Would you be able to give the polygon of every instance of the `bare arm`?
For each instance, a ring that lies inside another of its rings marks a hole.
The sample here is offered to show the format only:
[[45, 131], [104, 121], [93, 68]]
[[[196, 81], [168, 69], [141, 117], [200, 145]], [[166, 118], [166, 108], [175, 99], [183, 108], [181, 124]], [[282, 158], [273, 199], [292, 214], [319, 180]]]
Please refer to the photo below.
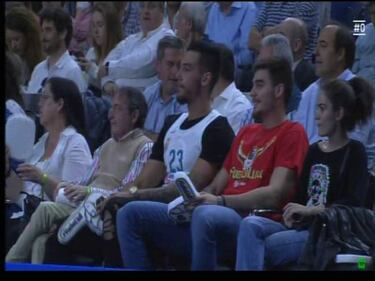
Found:
[[130, 183], [125, 186], [125, 190], [129, 187], [134, 185], [141, 189], [156, 187], [164, 178], [166, 173], [165, 165], [161, 162], [156, 160], [151, 159], [147, 161], [147, 162], [140, 174], [134, 181], [135, 182]]
[[219, 171], [214, 179], [203, 191], [216, 195], [217, 195], [221, 194], [224, 190], [227, 184], [228, 180], [228, 175], [227, 171], [223, 168], [222, 167], [220, 171]]
[[282, 167], [277, 167], [273, 172], [270, 182], [268, 186], [261, 187], [243, 194], [237, 195], [226, 195], [225, 198], [226, 204], [227, 206], [235, 209], [246, 210], [258, 208], [273, 208], [278, 209], [280, 206], [280, 202], [284, 201], [290, 193], [292, 189], [295, 185], [295, 181], [296, 177], [294, 171], [290, 169]]

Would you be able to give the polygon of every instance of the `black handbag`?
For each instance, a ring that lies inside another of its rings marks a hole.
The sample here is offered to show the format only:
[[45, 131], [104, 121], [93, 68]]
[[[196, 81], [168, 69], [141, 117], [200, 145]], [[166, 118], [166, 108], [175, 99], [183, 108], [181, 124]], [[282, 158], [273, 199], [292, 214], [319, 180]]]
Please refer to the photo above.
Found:
[[44, 199], [28, 193], [23, 191], [19, 192], [22, 194], [25, 194], [26, 196], [24, 199], [24, 213], [25, 217], [30, 218], [41, 202], [45, 200]]

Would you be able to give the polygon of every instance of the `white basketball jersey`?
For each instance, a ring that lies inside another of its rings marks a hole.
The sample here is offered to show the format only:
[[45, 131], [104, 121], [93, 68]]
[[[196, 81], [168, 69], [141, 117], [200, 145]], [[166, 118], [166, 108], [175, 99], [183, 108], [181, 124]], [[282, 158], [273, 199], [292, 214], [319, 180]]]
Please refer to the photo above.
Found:
[[182, 171], [189, 173], [198, 159], [202, 149], [202, 136], [204, 131], [207, 126], [219, 116], [221, 116], [216, 110], [212, 110], [205, 118], [190, 128], [184, 130], [180, 129], [181, 124], [185, 121], [188, 116], [188, 113], [183, 113], [172, 125], [167, 132], [164, 139], [164, 162], [167, 168], [168, 177], [175, 172]]

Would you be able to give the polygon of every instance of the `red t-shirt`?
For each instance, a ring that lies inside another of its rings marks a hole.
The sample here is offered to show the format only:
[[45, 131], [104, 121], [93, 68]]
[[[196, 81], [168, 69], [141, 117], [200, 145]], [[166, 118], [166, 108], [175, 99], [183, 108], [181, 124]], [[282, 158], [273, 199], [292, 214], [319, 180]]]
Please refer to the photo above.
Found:
[[289, 121], [284, 121], [279, 125], [271, 129], [267, 129], [263, 126], [259, 124], [254, 124], [243, 127], [235, 138], [230, 151], [224, 163], [224, 169], [228, 172], [229, 178], [226, 188], [223, 193], [224, 195], [241, 194], [257, 188], [269, 185], [272, 174], [275, 168], [279, 167], [283, 167], [295, 170], [297, 179], [302, 170], [304, 159], [308, 149], [308, 141], [305, 131], [301, 125], [297, 123]]

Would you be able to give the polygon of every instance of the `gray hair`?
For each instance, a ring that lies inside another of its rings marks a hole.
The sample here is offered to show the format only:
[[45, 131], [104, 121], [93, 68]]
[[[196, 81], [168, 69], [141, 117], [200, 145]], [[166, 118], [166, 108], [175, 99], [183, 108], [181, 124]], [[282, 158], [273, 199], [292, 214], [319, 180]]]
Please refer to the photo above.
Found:
[[292, 68], [293, 62], [293, 56], [289, 41], [284, 35], [280, 34], [272, 34], [263, 38], [261, 44], [262, 47], [271, 46], [273, 47], [273, 56], [281, 58], [287, 60], [291, 68]]
[[[205, 30], [207, 17], [207, 13], [203, 2], [182, 2], [182, 3], [179, 10], [184, 9], [186, 10], [186, 14], [187, 20], [191, 20], [192, 22], [192, 30], [193, 32], [197, 32], [201, 34], [203, 34]], [[177, 17], [181, 17], [181, 13], [179, 12]]]
[[139, 114], [138, 119], [135, 124], [135, 128], [143, 128], [144, 124], [147, 114], [148, 110], [148, 106], [144, 96], [142, 92], [136, 88], [130, 87], [124, 86], [126, 87], [120, 87], [116, 93], [122, 96], [126, 96], [128, 103], [129, 108], [128, 108], [131, 113], [137, 110], [138, 110]]
[[179, 50], [182, 50], [183, 48], [183, 42], [180, 38], [173, 36], [169, 35], [164, 37], [159, 41], [157, 48], [157, 60], [162, 60], [165, 54], [165, 49], [167, 48], [171, 48]]

